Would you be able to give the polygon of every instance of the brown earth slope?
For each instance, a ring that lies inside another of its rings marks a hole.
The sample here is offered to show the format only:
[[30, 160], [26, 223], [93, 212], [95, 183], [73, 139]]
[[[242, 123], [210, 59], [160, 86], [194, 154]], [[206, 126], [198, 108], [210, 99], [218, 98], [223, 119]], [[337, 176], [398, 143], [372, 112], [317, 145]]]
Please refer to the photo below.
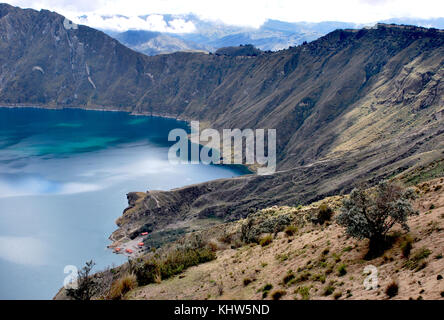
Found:
[[[266, 291], [266, 299], [272, 298], [275, 292], [281, 292], [284, 299], [389, 299], [385, 292], [388, 285], [394, 281], [399, 285], [398, 294], [392, 299], [444, 299], [444, 260], [442, 256], [444, 252], [444, 179], [440, 178], [418, 185], [421, 195], [414, 205], [420, 214], [409, 219], [410, 230], [408, 234], [401, 233], [395, 244], [380, 257], [372, 260], [364, 260], [369, 245], [366, 240], [359, 241], [345, 236], [343, 228], [334, 223], [324, 226], [314, 225], [309, 223], [302, 227], [293, 235], [289, 236], [282, 232], [275, 235], [272, 243], [264, 247], [256, 244], [242, 246], [236, 249], [230, 249], [223, 241], [222, 235], [228, 230], [236, 230], [245, 220], [214, 228], [202, 234], [219, 249], [216, 260], [190, 268], [181, 275], [165, 280], [158, 284], [153, 284], [135, 289], [126, 295], [126, 299], [262, 299]], [[303, 208], [285, 207], [272, 207], [262, 211], [262, 215], [269, 218], [284, 215], [305, 215], [316, 209], [322, 203], [327, 203], [333, 208], [337, 208], [342, 197], [335, 196]], [[369, 275], [364, 273], [364, 268], [370, 265], [377, 267], [379, 287], [371, 290], [365, 290], [364, 281]], [[408, 236], [414, 239], [412, 251], [409, 258], [403, 257], [400, 245]], [[426, 250], [431, 251], [424, 259], [415, 260], [415, 255]], [[340, 273], [341, 265], [344, 270]]]

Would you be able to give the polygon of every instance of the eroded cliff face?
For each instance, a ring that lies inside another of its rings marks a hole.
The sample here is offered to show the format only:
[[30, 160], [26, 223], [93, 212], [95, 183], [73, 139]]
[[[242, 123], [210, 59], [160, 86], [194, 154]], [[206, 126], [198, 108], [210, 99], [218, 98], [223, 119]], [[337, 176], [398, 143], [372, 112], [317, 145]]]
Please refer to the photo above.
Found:
[[[221, 117], [211, 120], [218, 125], [237, 126], [239, 117], [254, 127], [266, 126], [278, 129], [279, 172], [269, 177], [252, 176], [211, 182], [168, 192], [152, 191], [146, 194], [141, 201], [144, 205], [124, 214], [119, 220], [119, 229], [113, 236], [130, 237], [144, 228], [155, 230], [174, 228], [176, 222], [215, 216], [228, 221], [244, 217], [254, 210], [276, 204], [295, 205], [316, 200], [328, 195], [350, 190], [353, 186], [364, 182], [373, 183], [416, 165], [442, 158], [444, 149], [443, 128], [443, 51], [442, 40], [418, 38], [416, 42], [407, 41], [411, 32], [425, 32], [421, 29], [380, 26], [381, 38], [368, 43], [368, 39], [361, 40], [369, 31], [347, 31], [353, 40], [336, 39], [339, 43], [328, 52], [318, 52], [317, 63], [323, 66], [316, 69], [313, 61], [302, 63], [287, 83], [281, 80], [277, 86], [274, 80], [270, 82], [274, 87], [269, 96], [259, 100], [253, 107], [237, 108], [233, 103], [234, 115]], [[392, 43], [395, 34], [402, 39], [402, 45]], [[268, 113], [260, 107], [269, 99]], [[250, 121], [260, 112], [255, 109], [260, 110], [261, 120]], [[378, 46], [370, 47], [376, 41], [383, 41]], [[248, 112], [253, 116], [246, 120]], [[302, 45], [300, 54], [306, 50]], [[252, 96], [261, 96], [260, 91]], [[285, 88], [290, 83], [292, 88]]]
[[442, 107], [442, 68], [444, 31], [430, 29], [381, 25], [377, 29], [337, 30], [311, 43], [278, 52], [253, 55], [209, 55], [201, 53], [179, 53], [149, 57], [133, 51], [101, 32], [81, 25], [76, 28], [65, 27], [65, 17], [49, 11], [24, 10], [6, 5], [0, 5], [0, 102], [7, 104], [34, 104], [60, 107], [75, 106], [126, 110], [137, 113], [163, 115], [203, 121], [214, 128], [277, 128], [278, 167], [285, 169], [306, 164], [333, 153], [364, 147], [380, 138], [375, 132], [397, 123], [396, 133], [403, 135], [410, 127], [404, 123], [411, 121], [424, 123]]
[[173, 222], [212, 216], [230, 220], [247, 215], [250, 208], [261, 208], [269, 205], [302, 203], [345, 190], [362, 181], [372, 182], [417, 164], [442, 157], [443, 143], [443, 83], [444, 31], [404, 26], [380, 25], [374, 29], [338, 30], [308, 44], [272, 53], [259, 53], [255, 56], [211, 55], [200, 53], [179, 53], [150, 57], [134, 52], [103, 33], [87, 27], [66, 28], [64, 17], [49, 11], [24, 10], [1, 4], [0, 12], [0, 104], [69, 107], [102, 108], [199, 120], [214, 128], [277, 128], [278, 172], [268, 177], [250, 175], [238, 178], [215, 181], [165, 192], [155, 191], [138, 195], [139, 201], [119, 219], [119, 230], [111, 237], [125, 239], [142, 228], [162, 229]]

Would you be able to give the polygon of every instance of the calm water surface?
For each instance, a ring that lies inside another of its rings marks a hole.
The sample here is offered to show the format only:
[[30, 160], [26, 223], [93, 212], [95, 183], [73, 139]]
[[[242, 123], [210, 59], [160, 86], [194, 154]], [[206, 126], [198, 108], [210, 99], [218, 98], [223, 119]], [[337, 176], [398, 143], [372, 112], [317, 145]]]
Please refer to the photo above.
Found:
[[0, 108], [0, 299], [51, 299], [62, 285], [66, 275], [63, 271], [66, 265], [83, 266], [86, 260], [94, 259], [97, 264], [94, 270], [99, 270], [111, 265], [121, 263], [126, 259], [113, 253], [105, 247], [110, 243], [108, 237], [116, 227], [114, 222], [127, 205], [126, 192], [154, 189], [166, 190], [185, 185], [219, 178], [236, 176], [242, 174], [240, 170], [228, 167], [197, 165], [171, 165], [167, 159], [168, 148], [171, 143], [167, 141], [168, 133], [173, 128], [188, 129], [186, 123], [164, 118], [131, 116], [126, 113], [76, 110], [48, 110], [32, 108]]

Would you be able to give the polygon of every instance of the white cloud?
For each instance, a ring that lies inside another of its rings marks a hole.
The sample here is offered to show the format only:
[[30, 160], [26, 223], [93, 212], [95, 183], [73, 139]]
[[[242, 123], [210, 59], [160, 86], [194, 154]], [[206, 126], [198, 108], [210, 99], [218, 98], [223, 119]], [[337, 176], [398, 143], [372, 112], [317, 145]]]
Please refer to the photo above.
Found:
[[[11, 0], [10, 3], [24, 7], [45, 8], [60, 12], [72, 19], [83, 14], [97, 16], [118, 14], [130, 17], [127, 22], [121, 19], [115, 22], [122, 28], [153, 28], [147, 30], [159, 30], [166, 29], [172, 32], [187, 32], [193, 27], [185, 21], [178, 20], [169, 24], [154, 15], [148, 20], [144, 20], [136, 17], [147, 14], [180, 14], [193, 13], [205, 19], [221, 21], [230, 24], [258, 27], [267, 19], [275, 19], [292, 22], [301, 21], [317, 22], [322, 21], [338, 21], [364, 23], [368, 23], [391, 18], [404, 17], [425, 18], [442, 17], [444, 10], [444, 0], [338, 0], [312, 0], [308, 1], [286, 0], [192, 0], [185, 1], [181, 0], [99, 0], [93, 1], [83, 0], [79, 1], [57, 0]], [[101, 22], [104, 27], [112, 22], [102, 19], [95, 18], [93, 22], [89, 21], [92, 26], [99, 27]]]
[[117, 31], [124, 31], [133, 29], [136, 30], [146, 30], [162, 32], [179, 33], [187, 33], [195, 31], [196, 28], [192, 21], [186, 21], [182, 19], [176, 19], [172, 20], [167, 23], [162, 15], [156, 14], [152, 14], [144, 18], [137, 16], [132, 16], [128, 17], [124, 16], [104, 16], [94, 13], [92, 14], [88, 14], [85, 18], [84, 16], [72, 18], [76, 23], [83, 24], [96, 28]]

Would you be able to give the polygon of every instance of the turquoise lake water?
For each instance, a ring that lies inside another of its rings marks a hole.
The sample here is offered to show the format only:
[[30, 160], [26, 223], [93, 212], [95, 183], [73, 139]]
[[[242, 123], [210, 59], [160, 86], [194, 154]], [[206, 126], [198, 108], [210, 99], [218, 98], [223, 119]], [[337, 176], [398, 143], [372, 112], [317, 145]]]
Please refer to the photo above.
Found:
[[95, 271], [127, 261], [123, 257], [112, 253], [106, 246], [111, 243], [107, 238], [116, 228], [115, 221], [127, 205], [126, 194], [131, 191], [164, 190], [219, 178], [238, 176], [244, 172], [233, 167], [198, 165], [173, 165], [168, 162], [167, 155], [171, 142], [167, 141], [169, 130], [176, 128], [188, 129], [186, 123], [166, 118], [134, 116], [120, 112], [87, 111], [78, 109], [50, 110], [31, 108], [0, 108], [0, 299], [51, 299], [62, 285], [65, 277], [64, 266], [71, 265], [82, 267], [87, 260], [93, 259], [96, 263]]

